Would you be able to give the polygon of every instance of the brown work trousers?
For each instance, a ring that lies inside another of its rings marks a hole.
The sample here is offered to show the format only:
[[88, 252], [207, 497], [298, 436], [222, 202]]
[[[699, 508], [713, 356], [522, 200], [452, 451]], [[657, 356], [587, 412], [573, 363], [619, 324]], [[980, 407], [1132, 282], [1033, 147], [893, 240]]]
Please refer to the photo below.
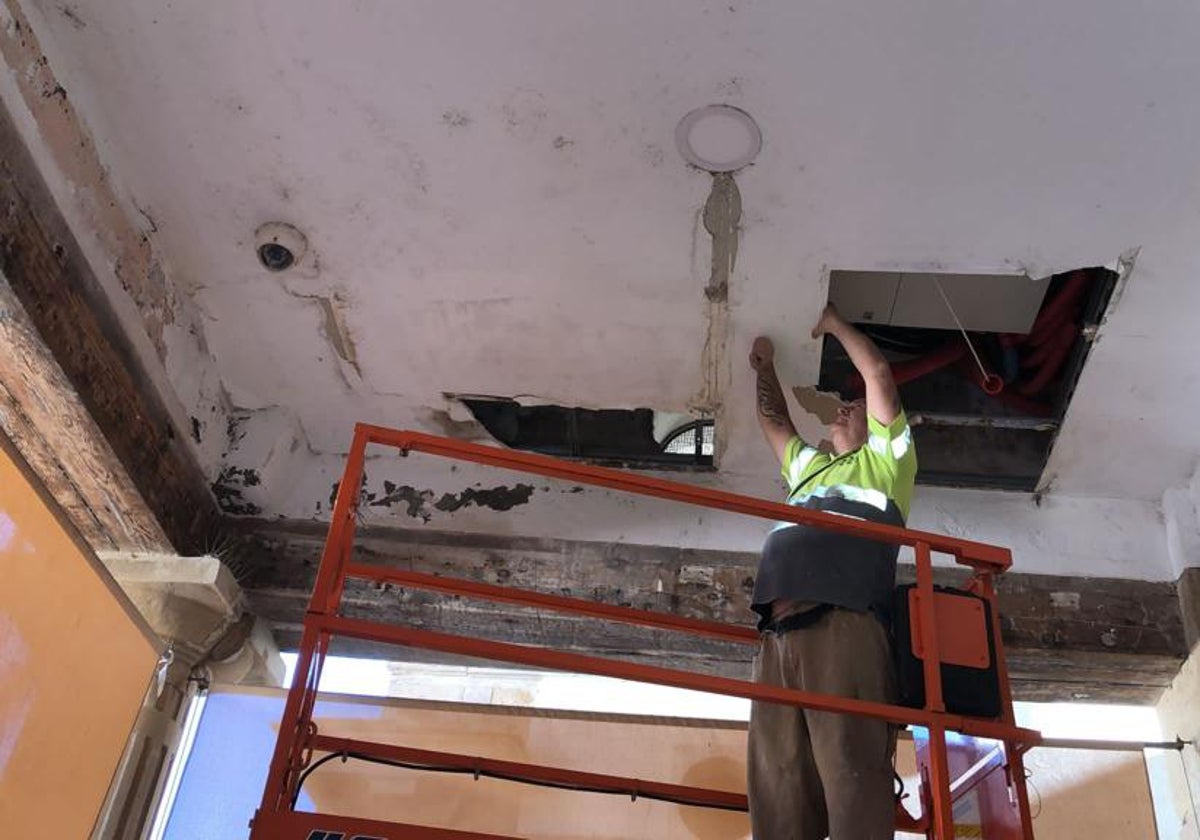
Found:
[[[753, 840], [863, 840], [891, 840], [894, 836], [893, 774], [896, 728], [886, 722], [835, 713], [810, 711], [783, 704], [756, 701], [752, 704], [748, 746], [748, 788]], [[874, 701], [895, 702], [895, 677], [888, 635], [875, 616], [842, 609], [829, 610], [810, 625], [781, 634], [765, 633], [753, 665], [755, 682]]]

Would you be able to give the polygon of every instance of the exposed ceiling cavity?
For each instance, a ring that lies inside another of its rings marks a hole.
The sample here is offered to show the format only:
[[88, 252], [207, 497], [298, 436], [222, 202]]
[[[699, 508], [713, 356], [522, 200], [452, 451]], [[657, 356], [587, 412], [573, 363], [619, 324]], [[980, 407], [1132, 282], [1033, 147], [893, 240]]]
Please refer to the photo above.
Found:
[[553, 456], [633, 469], [666, 470], [704, 469], [713, 467], [715, 428], [713, 419], [693, 419], [643, 408], [629, 410], [615, 409], [598, 410], [554, 405], [522, 405], [515, 400], [479, 399], [466, 398], [464, 402], [473, 415], [495, 440], [509, 447]]
[[[1035, 282], [1023, 277], [968, 276], [944, 277], [929, 273], [832, 273], [831, 297], [886, 352], [912, 424], [920, 462], [920, 483], [1028, 491], [1035, 491], [1119, 278], [1116, 272], [1103, 268], [1080, 269]], [[827, 338], [821, 367], [821, 386], [849, 397], [861, 396], [863, 384], [840, 345]], [[941, 297], [946, 286], [962, 294]]]
[[1039, 312], [1050, 278], [1034, 281], [1022, 274], [956, 274], [929, 272], [834, 271], [830, 273], [829, 299], [847, 319], [857, 322], [890, 326], [954, 330], [960, 325], [971, 331], [1016, 334], [1027, 334]]

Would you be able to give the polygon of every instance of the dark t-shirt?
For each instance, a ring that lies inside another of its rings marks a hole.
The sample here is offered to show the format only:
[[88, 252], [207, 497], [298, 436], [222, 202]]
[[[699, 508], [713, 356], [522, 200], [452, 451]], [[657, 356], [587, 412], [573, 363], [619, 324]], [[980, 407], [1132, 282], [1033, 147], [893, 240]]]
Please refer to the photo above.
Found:
[[[873, 611], [886, 621], [894, 586], [898, 545], [839, 534], [812, 526], [783, 524], [770, 534], [763, 548], [751, 607], [761, 615], [760, 629], [769, 617], [771, 602], [780, 599], [830, 604], [862, 612]], [[887, 427], [868, 415], [868, 440], [858, 450], [835, 457], [807, 445], [797, 437], [788, 443], [782, 465], [782, 474], [789, 484], [789, 504], [904, 527], [918, 467], [906, 414], [901, 410]]]

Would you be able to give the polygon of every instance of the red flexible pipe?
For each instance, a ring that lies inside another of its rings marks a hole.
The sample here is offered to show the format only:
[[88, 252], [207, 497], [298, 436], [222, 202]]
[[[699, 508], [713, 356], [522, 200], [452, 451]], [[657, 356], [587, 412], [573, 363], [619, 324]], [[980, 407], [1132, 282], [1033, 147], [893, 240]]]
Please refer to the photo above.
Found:
[[1047, 344], [1051, 349], [1038, 369], [1031, 379], [1020, 385], [1018, 390], [1023, 394], [1028, 396], [1038, 393], [1052, 381], [1064, 364], [1080, 332], [1078, 324], [1072, 324], [1069, 328], [1059, 333], [1054, 342]]
[[1022, 355], [1019, 364], [1022, 369], [1037, 369], [1044, 365], [1046, 361], [1055, 351], [1063, 334], [1077, 328], [1069, 322], [1065, 322], [1049, 339], [1039, 345], [1030, 345], [1026, 353]]
[[1029, 333], [1028, 341], [1036, 345], [1041, 345], [1058, 332], [1057, 328], [1074, 312], [1073, 308], [1087, 286], [1089, 275], [1085, 270], [1076, 270], [1070, 274], [1058, 294], [1041, 308]]
[[[892, 364], [891, 369], [896, 386], [915, 380], [954, 363], [966, 355], [968, 351], [966, 344], [960, 340], [955, 339], [926, 355], [919, 358]], [[851, 393], [861, 393], [865, 387], [862, 376], [856, 372], [847, 377], [846, 386]]]
[[1065, 312], [1044, 323], [1037, 335], [1031, 334], [1028, 338], [1025, 346], [1039, 348], [1052, 344], [1054, 338], [1062, 327], [1069, 323], [1071, 319], [1071, 312]]

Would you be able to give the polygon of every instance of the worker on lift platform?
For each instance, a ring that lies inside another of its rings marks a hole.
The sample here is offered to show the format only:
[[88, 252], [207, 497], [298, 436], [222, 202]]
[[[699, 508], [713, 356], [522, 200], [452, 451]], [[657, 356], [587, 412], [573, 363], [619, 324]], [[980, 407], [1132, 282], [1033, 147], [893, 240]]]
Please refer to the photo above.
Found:
[[[760, 615], [761, 646], [753, 664], [755, 681], [794, 689], [889, 703], [895, 701], [895, 679], [890, 640], [890, 618], [898, 546], [789, 523], [773, 530], [762, 551], [751, 607]], [[755, 700], [749, 726], [748, 787], [753, 837], [763, 840], [890, 840], [894, 835], [894, 760], [896, 728], [882, 721]], [[833, 453], [821, 451], [801, 439], [795, 430], [774, 366], [774, 345], [766, 336], [755, 339], [749, 361], [757, 376], [757, 413], [764, 435], [781, 462], [791, 504], [903, 527], [908, 514], [917, 470], [915, 450], [890, 367], [876, 346], [828, 305], [811, 333], [814, 339], [830, 334], [841, 343], [865, 382], [865, 398], [843, 405], [830, 429]]]

